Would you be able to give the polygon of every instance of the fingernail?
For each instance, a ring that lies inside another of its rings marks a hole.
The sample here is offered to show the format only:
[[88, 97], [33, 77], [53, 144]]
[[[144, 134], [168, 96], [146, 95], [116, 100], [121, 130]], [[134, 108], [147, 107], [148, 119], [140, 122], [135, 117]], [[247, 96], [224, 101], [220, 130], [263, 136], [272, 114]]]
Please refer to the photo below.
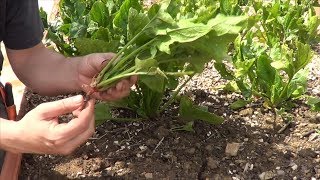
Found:
[[81, 95], [76, 95], [78, 96], [74, 96], [72, 100], [73, 100], [73, 102], [77, 103], [81, 103], [83, 100], [83, 96]]

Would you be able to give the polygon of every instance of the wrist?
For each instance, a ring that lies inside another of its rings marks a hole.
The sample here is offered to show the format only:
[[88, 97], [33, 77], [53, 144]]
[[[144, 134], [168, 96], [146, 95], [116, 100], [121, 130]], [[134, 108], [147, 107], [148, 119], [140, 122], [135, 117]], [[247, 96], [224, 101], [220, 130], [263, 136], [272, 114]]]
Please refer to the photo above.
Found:
[[17, 145], [20, 141], [20, 137], [22, 137], [21, 131], [18, 125], [18, 122], [4, 119], [0, 119], [0, 148], [3, 149], [10, 151], [16, 151], [17, 147]]

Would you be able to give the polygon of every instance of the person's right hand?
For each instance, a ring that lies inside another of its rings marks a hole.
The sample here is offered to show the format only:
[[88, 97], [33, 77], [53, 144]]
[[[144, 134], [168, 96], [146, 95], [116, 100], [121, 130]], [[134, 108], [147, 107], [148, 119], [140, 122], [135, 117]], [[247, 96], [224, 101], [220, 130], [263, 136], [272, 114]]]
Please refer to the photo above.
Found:
[[[82, 108], [84, 102], [81, 94], [73, 97], [51, 102], [41, 104], [27, 114], [16, 124], [18, 129], [18, 135], [21, 137], [16, 138], [12, 145], [9, 146], [16, 148], [9, 151], [27, 153], [50, 154], [69, 154], [83, 143], [90, 137], [91, 137], [95, 130], [94, 117], [94, 99], [88, 101], [85, 108]], [[66, 123], [58, 124], [58, 116], [65, 114], [72, 112], [77, 117]]]

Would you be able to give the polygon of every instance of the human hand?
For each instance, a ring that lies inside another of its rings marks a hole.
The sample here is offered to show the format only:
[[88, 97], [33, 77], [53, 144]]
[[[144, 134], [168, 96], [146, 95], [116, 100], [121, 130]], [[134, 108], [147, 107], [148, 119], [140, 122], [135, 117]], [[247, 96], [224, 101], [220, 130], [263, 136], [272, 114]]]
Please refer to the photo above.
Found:
[[[17, 122], [16, 127], [17, 132], [14, 141], [10, 142], [9, 147], [14, 147], [14, 149], [8, 149], [13, 152], [46, 154], [69, 154], [90, 137], [91, 137], [95, 130], [94, 117], [94, 98], [87, 102], [85, 107], [82, 110], [83, 102], [83, 96], [79, 95], [73, 97], [51, 102], [41, 104], [24, 116], [21, 120]], [[67, 123], [58, 123], [58, 116], [71, 112], [76, 117]]]
[[[91, 82], [93, 77], [97, 75], [103, 68], [115, 55], [116, 54], [110, 53], [97, 53], [93, 54], [90, 54], [86, 56], [84, 56], [78, 67], [79, 81], [80, 85], [84, 85], [89, 86]], [[132, 77], [125, 79], [124, 79], [119, 82], [113, 87], [108, 89], [108, 90], [101, 92], [96, 92], [92, 94], [92, 97], [103, 100], [112, 101], [120, 99], [129, 95], [130, 91], [130, 87], [134, 85], [135, 84], [137, 80], [137, 76], [132, 76]], [[84, 87], [83, 90], [86, 92], [90, 90]]]

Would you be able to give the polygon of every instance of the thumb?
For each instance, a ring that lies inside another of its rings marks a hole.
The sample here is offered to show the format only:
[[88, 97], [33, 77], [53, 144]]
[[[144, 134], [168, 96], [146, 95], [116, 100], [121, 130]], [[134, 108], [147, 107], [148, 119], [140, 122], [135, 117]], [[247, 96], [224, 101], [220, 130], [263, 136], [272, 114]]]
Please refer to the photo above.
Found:
[[87, 66], [89, 65], [98, 72], [100, 72], [103, 68], [115, 55], [114, 53], [94, 53], [96, 54], [92, 54], [88, 55], [87, 61], [88, 61], [86, 65]]
[[77, 109], [82, 106], [83, 102], [83, 97], [82, 95], [79, 95], [72, 97], [56, 101], [45, 103], [44, 103], [40, 105], [35, 109], [36, 111], [38, 116], [43, 119], [53, 118], [64, 114], [69, 113]]

